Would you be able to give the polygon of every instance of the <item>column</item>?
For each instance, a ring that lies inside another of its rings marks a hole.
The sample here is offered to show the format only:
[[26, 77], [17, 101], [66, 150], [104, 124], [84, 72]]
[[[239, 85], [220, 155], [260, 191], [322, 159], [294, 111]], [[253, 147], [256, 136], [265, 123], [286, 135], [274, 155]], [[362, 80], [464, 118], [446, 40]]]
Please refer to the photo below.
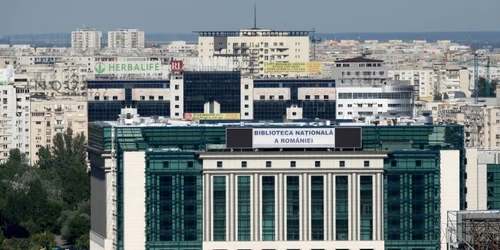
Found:
[[306, 240], [306, 232], [307, 230], [305, 228], [307, 224], [306, 223], [307, 218], [306, 216], [305, 205], [307, 198], [305, 194], [306, 194], [306, 175], [304, 172], [300, 177], [300, 224], [299, 222], [300, 230], [300, 234], [299, 238], [301, 242]]
[[331, 196], [330, 194], [331, 202], [331, 231], [330, 240], [336, 240], [336, 215], [336, 197], [335, 193], [336, 189], [336, 176], [332, 174], [328, 174], [330, 175], [331, 183]]
[[277, 191], [277, 207], [276, 209], [277, 213], [276, 230], [276, 239], [277, 241], [281, 241], [285, 240], [284, 235], [283, 237], [283, 232], [286, 231], [284, 226], [285, 224], [286, 219], [286, 215], [284, 211], [284, 206], [286, 199], [283, 194], [284, 189], [285, 185], [283, 178], [283, 174], [281, 172], [277, 177], [277, 183], [276, 187]]
[[383, 222], [384, 214], [384, 202], [383, 198], [384, 192], [384, 183], [383, 176], [381, 173], [377, 173], [377, 178], [379, 186], [378, 186], [377, 190], [378, 194], [376, 197], [378, 204], [377, 203], [378, 209], [377, 218], [378, 222], [377, 235], [378, 240], [384, 240], [384, 234], [383, 236], [384, 228], [384, 220]]
[[235, 212], [235, 203], [236, 205], [235, 196], [236, 198], [234, 191], [236, 190], [234, 178], [234, 174], [230, 174], [231, 175], [227, 176], [228, 179], [228, 183], [226, 188], [227, 192], [228, 200], [227, 204], [229, 206], [227, 211], [228, 211], [227, 215], [228, 221], [228, 226], [227, 231], [228, 229], [227, 240], [230, 241], [235, 241], [235, 237], [234, 236], [237, 229], [237, 228], [234, 227], [236, 215]]
[[372, 175], [373, 181], [372, 180], [373, 185], [372, 194], [373, 200], [372, 198], [373, 226], [373, 240], [378, 240], [379, 223], [378, 218], [379, 209], [378, 192], [379, 187], [380, 189], [380, 185], [377, 174], [376, 176], [375, 174], [373, 177]]
[[331, 224], [332, 226], [331, 219], [332, 219], [331, 212], [332, 211], [331, 206], [331, 188], [332, 190], [331, 181], [331, 177], [332, 175], [333, 174], [329, 173], [324, 176], [325, 180], [325, 184], [326, 186], [324, 191], [325, 205], [325, 210], [324, 208], [325, 214], [325, 225], [324, 240], [327, 241], [331, 240]]
[[260, 241], [261, 231], [260, 222], [261, 218], [260, 207], [259, 208], [260, 200], [260, 178], [261, 178], [259, 174], [254, 174], [253, 177], [253, 184], [252, 193], [253, 191], [252, 202], [253, 207], [252, 216], [252, 228], [254, 233], [252, 235], [251, 240], [254, 241]]

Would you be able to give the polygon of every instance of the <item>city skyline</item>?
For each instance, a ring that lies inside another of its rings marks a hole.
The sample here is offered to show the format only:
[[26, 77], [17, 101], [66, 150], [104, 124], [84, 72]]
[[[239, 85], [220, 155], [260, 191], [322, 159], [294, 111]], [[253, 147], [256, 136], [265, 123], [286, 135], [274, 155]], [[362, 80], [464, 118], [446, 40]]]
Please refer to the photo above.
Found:
[[[106, 1], [88, 0], [85, 5], [77, 6], [70, 2], [58, 0], [39, 2], [32, 2], [28, 5], [22, 2], [13, 1], [4, 3], [8, 12], [0, 17], [0, 35], [59, 33], [69, 32], [81, 27], [92, 27], [104, 32], [123, 27], [137, 28], [148, 33], [173, 33], [186, 34], [196, 30], [232, 30], [253, 27], [253, 1], [228, 1], [230, 0], [168, 2], [153, 0], [140, 3], [131, 0], [115, 1]], [[441, 32], [466, 31], [499, 31], [493, 20], [495, 10], [500, 8], [500, 2], [492, 0], [479, 0], [474, 2], [466, 0], [445, 0], [437, 2], [426, 0], [415, 2], [408, 2], [402, 5], [396, 0], [346, 2], [336, 2], [321, 0], [306, 2], [295, 0], [280, 0], [266, 1], [258, 0], [257, 5], [258, 27], [282, 30], [311, 30], [315, 28], [318, 32], [327, 33], [360, 32]], [[34, 18], [16, 18], [21, 15]], [[474, 16], [474, 12], [482, 15]]]

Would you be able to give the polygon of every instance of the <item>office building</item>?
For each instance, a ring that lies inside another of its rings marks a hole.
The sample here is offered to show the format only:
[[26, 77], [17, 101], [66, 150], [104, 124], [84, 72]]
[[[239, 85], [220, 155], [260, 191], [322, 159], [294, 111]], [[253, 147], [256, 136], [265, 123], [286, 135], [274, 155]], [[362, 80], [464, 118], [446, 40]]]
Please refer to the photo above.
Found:
[[[249, 119], [269, 120], [300, 119], [304, 118], [313, 119], [335, 119], [335, 81], [331, 79], [254, 79], [243, 76], [240, 71], [207, 71], [203, 68], [199, 70], [174, 70], [168, 79], [164, 76], [134, 79], [115, 79], [107, 77], [97, 77], [88, 81], [89, 121], [105, 121], [116, 120], [121, 109], [127, 107], [137, 108], [139, 115], [144, 117], [157, 116], [164, 116], [179, 119], [185, 118], [184, 114], [218, 114], [244, 120]], [[160, 67], [168, 67], [162, 63]]]
[[333, 250], [388, 249], [446, 249], [445, 234], [447, 211], [465, 209], [465, 153], [462, 126], [331, 126], [326, 123], [274, 123], [194, 124], [188, 121], [183, 125], [167, 118], [141, 119], [125, 112], [118, 122], [99, 122], [90, 124], [89, 149], [92, 195], [91, 249], [225, 249], [229, 250], [246, 249], [306, 250], [317, 249]]
[[357, 84], [359, 83], [369, 85], [377, 84], [381, 84], [387, 81], [388, 77], [388, 67], [384, 65], [383, 61], [360, 56], [352, 58], [337, 60], [334, 65], [330, 69], [332, 78], [336, 79], [338, 83], [353, 83]]
[[413, 86], [399, 82], [398, 82], [374, 85], [361, 83], [356, 84], [352, 83], [337, 83], [336, 91], [337, 111], [336, 119], [343, 119], [364, 118], [370, 116], [386, 114], [394, 116], [407, 117], [412, 117], [414, 110], [414, 95]]
[[242, 73], [260, 77], [282, 77], [290, 76], [290, 73], [282, 72], [269, 73], [265, 71], [265, 64], [272, 62], [304, 63], [309, 62], [310, 40], [309, 31], [278, 31], [267, 29], [243, 29], [236, 31], [203, 31], [197, 32], [199, 36], [198, 41], [198, 53], [201, 58], [224, 57], [236, 57], [242, 64]]
[[81, 29], [77, 29], [76, 31], [72, 31], [71, 36], [71, 45], [72, 49], [77, 50], [100, 50], [102, 46], [102, 32], [100, 31], [96, 31], [95, 29], [91, 28], [83, 28]]
[[108, 48], [122, 50], [144, 49], [145, 45], [145, 35], [144, 31], [139, 31], [141, 30], [135, 29], [122, 28], [115, 31], [108, 31]]

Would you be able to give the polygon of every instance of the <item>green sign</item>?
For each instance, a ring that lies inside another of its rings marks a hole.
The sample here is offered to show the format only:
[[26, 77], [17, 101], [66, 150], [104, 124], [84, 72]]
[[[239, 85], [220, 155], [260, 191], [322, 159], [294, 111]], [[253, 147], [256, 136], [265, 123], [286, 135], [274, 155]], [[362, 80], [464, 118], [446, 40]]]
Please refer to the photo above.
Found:
[[149, 72], [157, 72], [161, 70], [161, 63], [150, 63], [146, 62], [136, 63], [116, 63], [112, 62], [106, 63], [100, 62], [95, 64], [94, 69], [97, 74], [110, 73], [108, 74], [117, 73], [122, 73], [129, 74]]

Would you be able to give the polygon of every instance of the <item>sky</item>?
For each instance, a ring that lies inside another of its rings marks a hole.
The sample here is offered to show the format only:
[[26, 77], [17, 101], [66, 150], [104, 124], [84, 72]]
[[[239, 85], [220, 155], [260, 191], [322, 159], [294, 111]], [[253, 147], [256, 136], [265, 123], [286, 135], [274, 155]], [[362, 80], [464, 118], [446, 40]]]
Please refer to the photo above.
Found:
[[253, 3], [257, 3], [258, 27], [280, 30], [310, 30], [314, 28], [320, 33], [395, 32], [496, 31], [500, 31], [497, 15], [500, 8], [500, 0], [254, 0], [100, 0], [0, 0], [0, 35], [58, 33], [66, 33], [81, 27], [91, 27], [104, 32], [122, 27], [137, 28], [148, 33], [188, 34], [193, 31], [212, 30], [236, 30], [240, 28], [249, 28], [253, 26]]

